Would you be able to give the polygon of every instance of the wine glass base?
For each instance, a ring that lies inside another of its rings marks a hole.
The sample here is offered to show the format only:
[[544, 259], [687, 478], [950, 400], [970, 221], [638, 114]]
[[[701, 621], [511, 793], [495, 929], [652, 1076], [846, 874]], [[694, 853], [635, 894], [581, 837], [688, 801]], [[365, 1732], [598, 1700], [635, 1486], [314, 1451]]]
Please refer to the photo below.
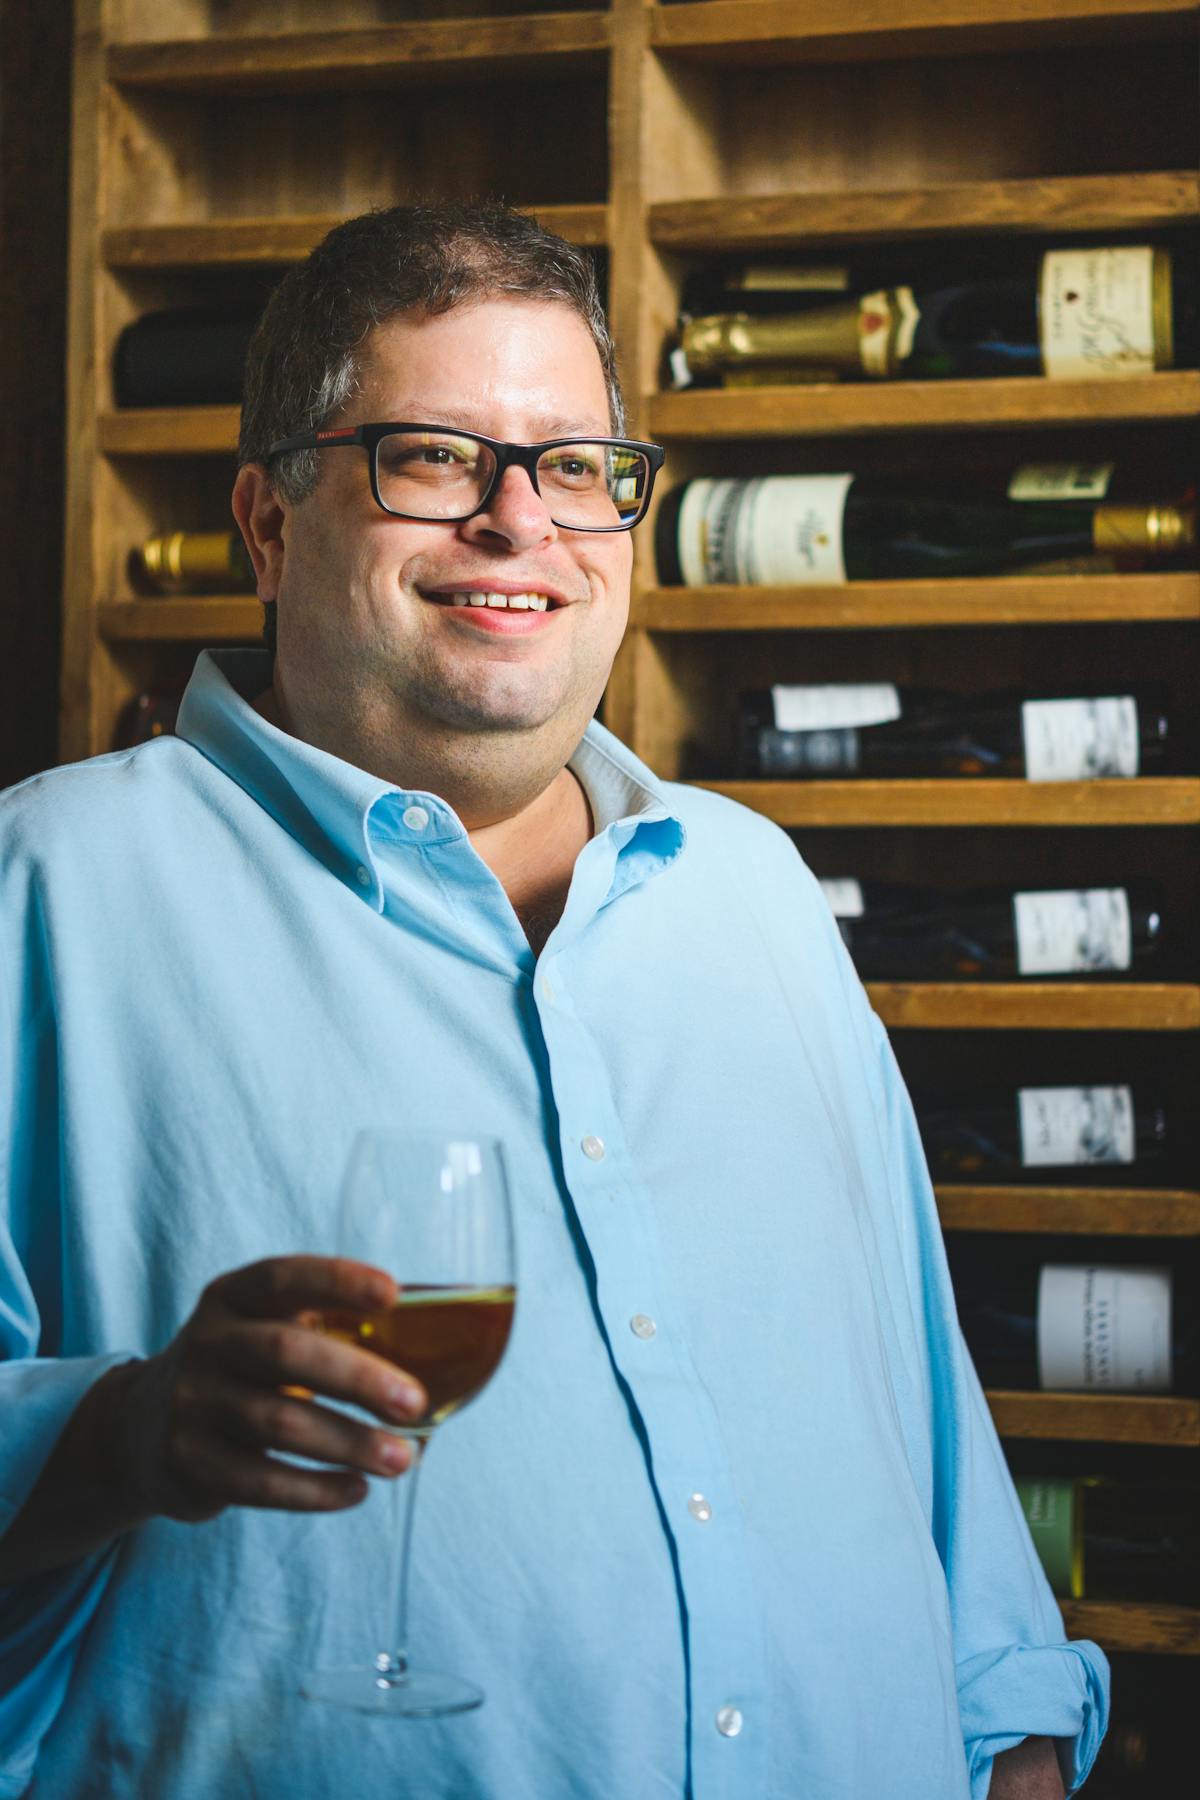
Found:
[[428, 1670], [408, 1670], [403, 1678], [381, 1674], [367, 1665], [316, 1671], [304, 1677], [299, 1691], [306, 1698], [360, 1713], [407, 1718], [433, 1718], [471, 1711], [481, 1706], [485, 1697], [482, 1689], [456, 1676]]

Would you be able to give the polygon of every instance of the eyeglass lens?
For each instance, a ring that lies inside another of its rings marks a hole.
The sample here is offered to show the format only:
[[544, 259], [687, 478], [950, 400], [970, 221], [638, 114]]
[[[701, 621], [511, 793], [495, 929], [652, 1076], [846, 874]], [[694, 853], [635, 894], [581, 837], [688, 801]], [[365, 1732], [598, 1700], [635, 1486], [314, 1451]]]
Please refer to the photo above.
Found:
[[[377, 476], [380, 500], [388, 510], [421, 519], [448, 520], [466, 517], [480, 505], [496, 470], [496, 456], [486, 445], [452, 432], [389, 433], [377, 446]], [[618, 528], [639, 516], [650, 475], [646, 454], [597, 441], [583, 441], [553, 446], [542, 453], [537, 464], [538, 489], [554, 522], [568, 528]]]

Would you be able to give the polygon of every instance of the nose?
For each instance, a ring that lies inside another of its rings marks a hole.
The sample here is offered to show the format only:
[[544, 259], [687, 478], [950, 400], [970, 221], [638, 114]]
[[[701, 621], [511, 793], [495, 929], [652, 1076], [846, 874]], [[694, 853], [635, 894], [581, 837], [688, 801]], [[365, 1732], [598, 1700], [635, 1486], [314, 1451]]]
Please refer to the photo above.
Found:
[[464, 522], [460, 529], [469, 541], [484, 541], [495, 547], [499, 542], [513, 550], [526, 550], [551, 541], [558, 535], [544, 502], [534, 487], [528, 473], [520, 467], [510, 465], [497, 485], [484, 511]]

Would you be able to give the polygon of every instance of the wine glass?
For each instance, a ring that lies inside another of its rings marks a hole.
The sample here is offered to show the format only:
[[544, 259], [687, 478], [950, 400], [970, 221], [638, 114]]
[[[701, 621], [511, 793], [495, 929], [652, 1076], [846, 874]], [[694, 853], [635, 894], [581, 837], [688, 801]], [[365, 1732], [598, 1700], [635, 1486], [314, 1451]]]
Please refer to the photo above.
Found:
[[381, 1648], [369, 1665], [311, 1672], [301, 1683], [303, 1696], [357, 1711], [401, 1717], [433, 1717], [470, 1710], [483, 1703], [483, 1690], [457, 1676], [412, 1666], [407, 1653], [408, 1580], [417, 1484], [427, 1442], [435, 1429], [478, 1394], [498, 1367], [510, 1334], [516, 1296], [512, 1212], [501, 1143], [476, 1134], [367, 1130], [357, 1136], [347, 1169], [339, 1213], [338, 1252], [385, 1268], [401, 1283], [397, 1303], [379, 1314], [325, 1311], [311, 1319], [317, 1328], [383, 1356], [421, 1381], [428, 1395], [428, 1411], [404, 1429], [415, 1451], [409, 1471], [390, 1483], [395, 1519], [388, 1617], [396, 1622], [391, 1647]]

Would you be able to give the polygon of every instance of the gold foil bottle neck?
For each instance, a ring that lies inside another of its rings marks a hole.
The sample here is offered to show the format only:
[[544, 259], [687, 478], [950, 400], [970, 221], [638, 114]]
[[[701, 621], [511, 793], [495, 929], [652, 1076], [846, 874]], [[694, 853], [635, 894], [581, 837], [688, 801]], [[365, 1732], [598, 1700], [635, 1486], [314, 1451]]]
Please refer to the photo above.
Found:
[[188, 532], [178, 531], [148, 538], [141, 546], [138, 555], [145, 576], [151, 584], [167, 594], [197, 591], [219, 592], [226, 588], [244, 589], [251, 585], [250, 574], [240, 536], [229, 532]]
[[1106, 504], [1097, 505], [1093, 521], [1093, 543], [1097, 552], [1131, 556], [1143, 560], [1170, 557], [1195, 548], [1197, 539], [1196, 507], [1187, 506]]
[[710, 372], [764, 365], [859, 375], [864, 374], [860, 334], [860, 301], [855, 297], [800, 313], [755, 317], [745, 314], [719, 314], [696, 318], [683, 325], [681, 345], [692, 370]]

